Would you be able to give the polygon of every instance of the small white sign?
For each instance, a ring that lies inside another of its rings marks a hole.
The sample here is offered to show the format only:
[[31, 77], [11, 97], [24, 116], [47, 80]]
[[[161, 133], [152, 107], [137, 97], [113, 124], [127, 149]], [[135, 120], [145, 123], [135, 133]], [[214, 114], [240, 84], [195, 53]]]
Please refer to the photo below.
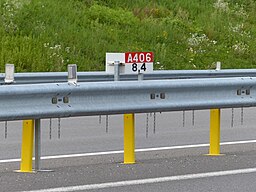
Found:
[[153, 72], [153, 53], [151, 52], [128, 52], [126, 53], [125, 54], [125, 73], [144, 73]]
[[[117, 61], [118, 61], [123, 64], [125, 63], [125, 54], [123, 53], [106, 53], [106, 60], [105, 71], [108, 73], [114, 73], [114, 62]], [[124, 65], [122, 66], [121, 64], [120, 69], [120, 73], [124, 73]]]
[[153, 61], [154, 57], [153, 52], [127, 52], [125, 53], [106, 53], [106, 72], [110, 73], [114, 73], [114, 67], [113, 65], [114, 61], [118, 61], [122, 64], [120, 67], [120, 73], [130, 74], [139, 73], [146, 73], [153, 72]]

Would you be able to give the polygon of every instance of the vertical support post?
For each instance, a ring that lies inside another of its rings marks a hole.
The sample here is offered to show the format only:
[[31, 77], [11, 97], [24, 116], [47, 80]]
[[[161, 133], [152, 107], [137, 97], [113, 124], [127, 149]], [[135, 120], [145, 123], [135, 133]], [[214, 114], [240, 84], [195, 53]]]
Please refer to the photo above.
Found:
[[5, 67], [5, 78], [4, 80], [6, 84], [10, 84], [14, 82], [14, 76], [15, 68], [14, 64], [6, 64]]
[[21, 158], [20, 171], [18, 172], [33, 172], [32, 170], [32, 166], [33, 148], [34, 130], [34, 120], [24, 120], [23, 122], [22, 139]]
[[68, 83], [75, 84], [77, 84], [77, 65], [75, 64], [69, 64], [68, 67]]
[[144, 78], [144, 74], [140, 72], [142, 71], [138, 70], [138, 81], [142, 81]]
[[39, 171], [40, 169], [41, 152], [41, 123], [40, 119], [36, 119], [35, 122], [35, 171]]
[[[124, 164], [134, 164], [135, 162], [135, 142], [134, 123], [134, 114], [124, 114]], [[114, 81], [119, 81], [120, 79], [120, 61], [114, 61]]]
[[216, 68], [217, 72], [219, 70], [221, 70], [221, 62], [217, 61], [219, 62], [216, 62]]
[[208, 155], [212, 156], [216, 156], [220, 155], [220, 109], [211, 109], [210, 112], [210, 142], [209, 153]]
[[135, 133], [134, 124], [135, 126], [134, 114], [124, 114], [124, 164], [134, 164], [135, 162]]
[[114, 81], [119, 81], [120, 79], [120, 62], [118, 61], [114, 61]]

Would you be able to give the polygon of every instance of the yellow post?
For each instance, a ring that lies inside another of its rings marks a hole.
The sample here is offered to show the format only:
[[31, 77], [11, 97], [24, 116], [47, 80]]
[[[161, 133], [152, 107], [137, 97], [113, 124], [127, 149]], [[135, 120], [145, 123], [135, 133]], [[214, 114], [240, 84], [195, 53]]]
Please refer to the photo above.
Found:
[[211, 109], [210, 112], [210, 142], [209, 153], [208, 155], [212, 156], [216, 156], [220, 155], [220, 109]]
[[135, 129], [134, 127], [135, 123], [134, 118], [134, 114], [124, 114], [124, 164], [134, 164], [135, 162]]
[[34, 120], [24, 120], [23, 122], [22, 139], [21, 158], [20, 172], [33, 172], [32, 169], [32, 165], [33, 149], [34, 131]]

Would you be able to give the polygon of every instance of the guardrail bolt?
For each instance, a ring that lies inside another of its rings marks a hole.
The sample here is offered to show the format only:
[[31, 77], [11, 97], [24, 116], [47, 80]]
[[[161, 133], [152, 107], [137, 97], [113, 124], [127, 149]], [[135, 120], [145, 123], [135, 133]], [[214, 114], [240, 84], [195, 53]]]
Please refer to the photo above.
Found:
[[234, 123], [234, 108], [232, 108], [231, 111], [231, 126], [233, 129]]
[[101, 124], [102, 120], [102, 116], [100, 114], [99, 116], [99, 124]]
[[5, 139], [7, 139], [8, 133], [8, 124], [6, 120], [5, 122]]
[[149, 114], [147, 112], [146, 117], [146, 138], [148, 138], [148, 134], [149, 124]]
[[108, 133], [109, 123], [109, 117], [110, 116], [106, 115], [106, 133]]
[[153, 121], [153, 132], [155, 135], [156, 131], [156, 113], [154, 111], [153, 119], [154, 123]]
[[60, 139], [61, 135], [61, 118], [58, 118], [58, 139]]
[[151, 93], [150, 96], [151, 99], [155, 99], [156, 97], [154, 93]]
[[195, 110], [192, 110], [192, 126], [196, 125], [195, 124]]
[[161, 99], [165, 99], [166, 95], [165, 97], [165, 93], [160, 93], [160, 97]]
[[49, 121], [49, 138], [51, 141], [52, 135], [52, 118], [50, 118]]
[[183, 127], [185, 127], [185, 111], [183, 111]]
[[241, 125], [243, 125], [244, 119], [244, 108], [242, 106], [241, 111]]
[[63, 97], [63, 103], [69, 103], [69, 98], [70, 97], [67, 96]]
[[52, 104], [57, 104], [58, 100], [56, 96], [52, 97]]

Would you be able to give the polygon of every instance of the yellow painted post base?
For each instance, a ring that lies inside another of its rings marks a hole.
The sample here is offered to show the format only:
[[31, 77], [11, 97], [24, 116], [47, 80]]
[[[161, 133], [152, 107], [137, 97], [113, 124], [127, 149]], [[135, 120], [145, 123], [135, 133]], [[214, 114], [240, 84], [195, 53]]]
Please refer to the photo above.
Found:
[[210, 141], [209, 154], [206, 155], [211, 156], [219, 156], [224, 154], [220, 154], [220, 115], [220, 109], [211, 109], [210, 112]]
[[206, 156], [224, 156], [226, 154], [206, 154]]
[[28, 171], [25, 170], [21, 171], [23, 170], [16, 170], [13, 172], [20, 173], [36, 173], [36, 171], [32, 170], [33, 171], [29, 171], [27, 170]]
[[23, 121], [22, 140], [21, 155], [21, 159], [20, 170], [17, 172], [28, 173], [33, 173], [32, 167], [33, 149], [34, 131], [34, 120], [25, 120]]
[[124, 164], [134, 164], [135, 162], [135, 134], [134, 127], [135, 123], [134, 118], [134, 114], [124, 114]]

